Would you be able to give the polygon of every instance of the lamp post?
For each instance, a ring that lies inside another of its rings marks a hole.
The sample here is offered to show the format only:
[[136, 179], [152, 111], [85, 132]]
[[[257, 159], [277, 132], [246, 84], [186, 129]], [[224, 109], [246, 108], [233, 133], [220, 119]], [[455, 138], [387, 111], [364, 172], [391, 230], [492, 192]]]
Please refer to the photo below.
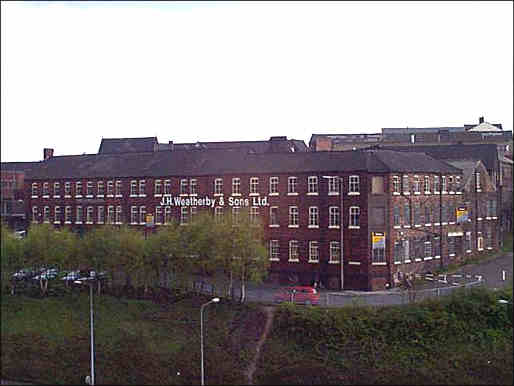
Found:
[[321, 176], [325, 179], [331, 180], [332, 178], [337, 180], [338, 184], [340, 204], [340, 263], [340, 279], [341, 291], [345, 290], [344, 289], [344, 270], [343, 266], [344, 258], [344, 246], [343, 242], [344, 228], [344, 218], [343, 195], [343, 178], [339, 176]]
[[91, 360], [90, 358], [91, 371], [90, 378], [86, 376], [86, 383], [93, 385], [95, 385], [94, 359], [94, 329], [93, 306], [93, 282], [92, 284], [93, 277], [86, 278], [82, 278], [73, 282], [79, 284], [84, 284], [84, 281], [88, 281], [90, 289], [89, 295], [90, 301], [90, 346]]
[[219, 297], [215, 297], [208, 302], [202, 305], [201, 308], [201, 316], [200, 320], [201, 328], [201, 385], [203, 386], [204, 384], [204, 358], [203, 337], [203, 311], [206, 306], [211, 303], [216, 303], [220, 301]]

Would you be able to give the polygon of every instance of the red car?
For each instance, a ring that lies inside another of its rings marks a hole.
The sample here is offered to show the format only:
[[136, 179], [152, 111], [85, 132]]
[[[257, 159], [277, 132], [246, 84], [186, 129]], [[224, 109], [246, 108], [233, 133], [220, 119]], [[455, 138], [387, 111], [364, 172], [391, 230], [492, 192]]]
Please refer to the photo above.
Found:
[[280, 288], [274, 296], [274, 302], [277, 303], [288, 302], [292, 302], [296, 304], [313, 305], [319, 305], [320, 300], [320, 296], [318, 292], [315, 288], [308, 286], [295, 286], [291, 287]]

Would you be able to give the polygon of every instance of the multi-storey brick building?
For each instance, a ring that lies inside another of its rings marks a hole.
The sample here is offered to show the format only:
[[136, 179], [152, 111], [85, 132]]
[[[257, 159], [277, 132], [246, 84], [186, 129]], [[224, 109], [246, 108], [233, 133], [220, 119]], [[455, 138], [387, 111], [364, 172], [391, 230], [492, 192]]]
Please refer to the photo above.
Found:
[[[460, 169], [421, 153], [396, 152], [384, 150], [337, 152], [251, 152], [246, 148], [213, 150], [197, 147], [190, 150], [177, 150], [170, 145], [167, 150], [138, 152], [111, 152], [88, 155], [49, 157], [25, 176], [26, 210], [33, 222], [45, 222], [79, 231], [106, 223], [125, 224], [142, 229], [146, 222], [146, 214], [152, 214], [157, 227], [176, 221], [185, 226], [199, 210], [208, 210], [215, 216], [226, 214], [238, 217], [242, 207], [248, 207], [251, 217], [260, 218], [265, 231], [271, 263], [270, 276], [283, 281], [296, 281], [308, 284], [318, 280], [327, 287], [338, 288], [343, 284], [345, 289], [378, 289], [394, 284], [399, 272], [403, 273], [430, 270], [465, 257], [468, 246], [475, 252], [480, 241], [473, 229], [467, 231], [470, 210], [460, 189], [463, 176]], [[497, 245], [494, 236], [490, 245]]]

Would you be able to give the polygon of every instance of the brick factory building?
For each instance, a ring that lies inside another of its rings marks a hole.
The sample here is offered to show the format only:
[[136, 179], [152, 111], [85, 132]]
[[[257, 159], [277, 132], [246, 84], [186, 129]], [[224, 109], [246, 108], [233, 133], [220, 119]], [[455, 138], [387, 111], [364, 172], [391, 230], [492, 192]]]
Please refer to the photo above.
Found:
[[[267, 146], [259, 147], [238, 144], [224, 145], [220, 142], [190, 144], [183, 148], [171, 142], [163, 145], [152, 139], [142, 148], [133, 145], [137, 140], [103, 140], [98, 154], [47, 157], [25, 175], [26, 211], [32, 222], [47, 223], [80, 231], [103, 224], [124, 224], [143, 229], [147, 214], [152, 214], [157, 228], [175, 221], [185, 226], [198, 211], [206, 210], [215, 215], [239, 215], [241, 207], [248, 207], [251, 216], [260, 219], [264, 227], [271, 265], [270, 274], [276, 281], [309, 284], [319, 280], [327, 288], [374, 290], [394, 286], [401, 274], [430, 271], [465, 258], [469, 254], [498, 245], [496, 203], [487, 203], [487, 214], [478, 221], [471, 221], [476, 211], [461, 189], [477, 190], [476, 181], [464, 183], [464, 170], [421, 153], [384, 150], [367, 150], [332, 152], [310, 152], [282, 137], [272, 137]], [[120, 143], [130, 143], [120, 152]], [[466, 170], [480, 165], [465, 165]], [[278, 142], [287, 146], [274, 146]]]

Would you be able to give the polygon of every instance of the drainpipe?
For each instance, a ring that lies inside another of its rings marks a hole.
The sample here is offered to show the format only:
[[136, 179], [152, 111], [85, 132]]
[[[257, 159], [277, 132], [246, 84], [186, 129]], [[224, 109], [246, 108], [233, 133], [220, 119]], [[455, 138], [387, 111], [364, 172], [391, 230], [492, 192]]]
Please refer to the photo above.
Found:
[[442, 178], [442, 174], [440, 171], [439, 176], [439, 214], [440, 234], [439, 236], [440, 240], [439, 239], [440, 246], [440, 269], [442, 270], [444, 266], [443, 257], [443, 229], [442, 212], [443, 202], [442, 197], [443, 183]]

